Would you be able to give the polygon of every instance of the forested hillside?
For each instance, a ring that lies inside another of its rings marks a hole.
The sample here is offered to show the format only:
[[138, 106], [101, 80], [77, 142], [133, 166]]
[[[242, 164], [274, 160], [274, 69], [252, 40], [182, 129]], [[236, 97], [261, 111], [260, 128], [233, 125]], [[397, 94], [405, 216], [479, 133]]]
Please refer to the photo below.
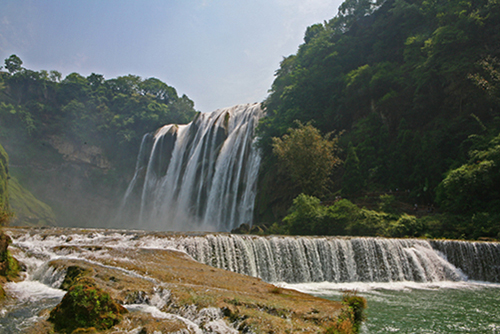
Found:
[[[313, 195], [332, 202], [342, 196], [358, 203], [369, 203], [376, 194], [392, 196], [377, 204], [383, 206], [389, 202], [396, 207], [423, 208], [433, 213], [435, 208], [444, 214], [434, 228], [424, 226], [409, 234], [457, 237], [499, 237], [500, 189], [499, 165], [500, 157], [500, 2], [496, 0], [424, 0], [388, 0], [375, 3], [368, 0], [347, 0], [340, 6], [338, 15], [329, 21], [309, 27], [296, 54], [284, 58], [265, 104], [268, 116], [260, 126], [261, 144], [264, 154], [258, 209], [259, 220], [269, 223], [281, 220], [298, 194]], [[344, 160], [343, 166], [334, 171], [328, 191], [319, 196], [305, 190], [275, 166], [280, 161], [273, 151], [273, 137], [281, 137], [291, 128], [297, 128], [296, 119], [303, 124], [310, 122], [324, 134], [334, 131], [342, 134], [338, 142], [342, 152], [337, 154]], [[374, 228], [365, 231], [339, 230], [344, 233], [388, 234], [386, 229]], [[308, 201], [303, 197], [295, 203], [292, 212], [296, 213], [300, 204]], [[318, 211], [313, 216], [327, 215]], [[307, 233], [319, 233], [314, 228]]]
[[93, 73], [87, 77], [73, 72], [64, 78], [56, 71], [33, 71], [22, 67], [22, 60], [15, 55], [5, 59], [5, 66], [0, 72], [0, 140], [9, 154], [11, 174], [17, 178], [21, 184], [54, 209], [60, 224], [73, 226], [100, 225], [110, 219], [110, 211], [124, 193], [124, 189], [133, 172], [138, 151], [143, 135], [169, 123], [187, 123], [195, 116], [194, 103], [186, 96], [179, 97], [175, 89], [155, 78], [144, 79], [133, 75], [122, 76], [114, 79], [106, 79], [101, 75]]

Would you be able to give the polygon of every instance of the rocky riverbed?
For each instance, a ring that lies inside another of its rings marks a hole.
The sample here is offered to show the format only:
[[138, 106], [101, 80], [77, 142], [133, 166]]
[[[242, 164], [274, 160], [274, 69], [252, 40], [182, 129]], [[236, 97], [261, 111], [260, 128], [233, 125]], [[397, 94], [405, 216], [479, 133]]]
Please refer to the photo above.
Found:
[[[24, 282], [39, 282], [51, 289], [59, 290], [66, 284], [66, 291], [73, 285], [90, 283], [92, 287], [109, 295], [112, 300], [125, 307], [128, 312], [119, 316], [120, 321], [109, 329], [86, 329], [85, 333], [99, 332], [106, 333], [228, 333], [235, 332], [274, 333], [288, 333], [295, 332], [316, 333], [325, 331], [338, 323], [338, 317], [342, 312], [342, 304], [273, 285], [259, 279], [216, 268], [197, 262], [185, 253], [171, 249], [140, 247], [135, 246], [129, 248], [124, 240], [142, 237], [131, 232], [107, 230], [47, 229], [33, 229], [11, 228], [6, 231], [13, 239], [11, 253], [20, 260], [25, 270], [22, 274]], [[26, 333], [54, 333], [53, 321], [49, 321], [52, 306], [38, 312], [21, 330]], [[22, 291], [18, 283], [7, 283], [6, 288], [8, 297], [2, 304], [2, 314], [4, 318], [15, 311], [16, 299]]]

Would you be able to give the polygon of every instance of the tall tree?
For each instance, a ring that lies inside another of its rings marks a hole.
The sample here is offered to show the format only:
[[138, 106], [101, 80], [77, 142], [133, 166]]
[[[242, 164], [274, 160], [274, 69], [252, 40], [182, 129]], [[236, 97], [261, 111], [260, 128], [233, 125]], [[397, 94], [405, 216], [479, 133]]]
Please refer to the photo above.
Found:
[[9, 58], [5, 59], [5, 68], [12, 74], [13, 74], [21, 70], [23, 62], [22, 61], [18, 56], [13, 54]]
[[309, 123], [305, 125], [297, 121], [298, 128], [290, 128], [287, 134], [280, 138], [273, 138], [273, 151], [282, 164], [285, 171], [300, 190], [303, 193], [307, 195], [322, 196], [327, 192], [330, 182], [330, 176], [336, 166], [340, 164], [341, 160], [337, 156], [338, 147], [337, 145], [339, 138], [332, 133], [322, 136], [319, 130]]

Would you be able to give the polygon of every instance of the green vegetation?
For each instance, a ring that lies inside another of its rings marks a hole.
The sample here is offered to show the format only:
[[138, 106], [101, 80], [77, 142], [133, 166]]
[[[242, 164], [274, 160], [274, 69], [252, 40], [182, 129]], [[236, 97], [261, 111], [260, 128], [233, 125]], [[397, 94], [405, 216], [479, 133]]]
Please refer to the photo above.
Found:
[[[356, 204], [347, 199], [339, 199], [331, 204], [322, 202], [316, 197], [300, 194], [293, 202], [288, 215], [284, 217], [282, 224], [274, 223], [265, 233], [282, 234], [321, 235], [381, 236], [386, 237], [415, 237], [461, 239], [498, 238], [500, 230], [498, 223], [500, 213], [481, 212], [470, 215], [460, 215], [448, 213], [431, 213], [432, 207], [421, 208], [416, 212], [412, 212], [413, 208], [400, 202], [392, 195], [382, 195], [377, 198], [357, 198], [360, 202]], [[372, 209], [366, 208], [363, 204], [369, 205]]]
[[22, 67], [22, 61], [14, 55], [5, 60], [5, 66], [11, 73], [1, 72], [0, 79], [1, 88], [0, 95], [0, 118], [3, 140], [8, 140], [7, 136], [15, 134], [16, 138], [25, 139], [31, 142], [40, 142], [52, 136], [61, 136], [79, 145], [95, 145], [104, 149], [107, 157], [113, 161], [123, 161], [124, 157], [134, 160], [142, 137], [146, 133], [156, 130], [160, 126], [170, 123], [187, 123], [195, 116], [194, 103], [186, 96], [179, 97], [175, 89], [155, 78], [142, 79], [137, 76], [129, 75], [107, 80], [101, 75], [93, 73], [87, 77], [72, 72], [61, 81], [61, 74], [55, 71], [44, 71], [36, 72]]
[[[257, 221], [273, 225], [272, 231], [283, 229], [294, 233], [300, 205], [305, 205], [304, 198], [294, 200], [300, 192], [319, 197], [322, 202], [331, 204], [340, 195], [349, 199], [365, 217], [363, 226], [349, 226], [338, 222], [324, 223], [332, 213], [326, 213], [331, 207], [320, 209], [314, 215], [317, 219], [299, 230], [312, 233], [335, 233], [339, 228], [344, 232], [390, 235], [420, 235], [425, 233], [415, 228], [411, 220], [428, 227], [430, 235], [437, 237], [453, 236], [471, 238], [487, 237], [500, 238], [499, 230], [493, 222], [499, 218], [498, 165], [500, 122], [500, 5], [498, 1], [445, 0], [429, 1], [419, 0], [353, 1], [347, 0], [342, 5], [337, 16], [327, 22], [309, 27], [296, 54], [283, 59], [268, 97], [264, 102], [268, 115], [259, 125], [260, 143], [264, 153], [257, 205]], [[344, 162], [343, 169], [331, 170], [331, 186], [325, 191], [320, 181], [310, 188], [323, 190], [315, 194], [294, 187], [294, 181], [275, 172], [281, 162], [273, 152], [273, 145], [294, 128], [297, 121], [308, 125], [310, 121], [321, 133], [344, 132], [337, 143], [342, 150], [339, 156]], [[393, 203], [363, 210], [363, 199], [373, 193], [389, 194], [398, 193]], [[420, 207], [432, 207], [433, 215], [413, 214], [411, 208], [415, 203]], [[406, 216], [394, 216], [394, 208], [409, 205]], [[284, 226], [280, 221], [288, 214]]]
[[6, 281], [12, 280], [17, 278], [19, 271], [19, 262], [14, 258], [12, 256], [8, 250], [8, 247], [11, 242], [11, 238], [2, 231], [1, 227], [8, 225], [10, 219], [12, 215], [10, 211], [8, 192], [9, 179], [10, 179], [8, 167], [8, 155], [0, 144], [0, 301], [5, 298], [5, 292], [3, 288], [3, 284]]
[[9, 218], [9, 213], [10, 209], [9, 204], [9, 194], [8, 189], [9, 171], [8, 166], [9, 162], [8, 160], [8, 156], [1, 144], [0, 146], [0, 226], [4, 226], [7, 222]]
[[12, 256], [8, 250], [8, 247], [11, 242], [10, 236], [5, 235], [0, 229], [0, 278], [3, 277], [8, 280], [12, 280], [18, 277], [19, 269], [19, 265], [18, 261], [14, 258]]
[[15, 177], [11, 177], [9, 181], [9, 198], [12, 211], [16, 213], [11, 219], [10, 226], [15, 226], [19, 224], [38, 226], [54, 226], [56, 222], [56, 218], [51, 207], [37, 199], [34, 195], [22, 186]]
[[329, 134], [323, 138], [318, 130], [310, 124], [304, 125], [297, 121], [298, 128], [289, 130], [282, 138], [273, 138], [273, 153], [278, 157], [280, 166], [283, 170], [283, 173], [290, 176], [290, 181], [301, 191], [310, 195], [317, 195], [321, 196], [327, 190], [330, 181], [329, 177], [335, 167], [339, 164], [339, 160], [334, 154], [337, 147], [338, 137], [331, 139]]
[[123, 314], [128, 311], [117, 303], [105, 292], [93, 284], [92, 279], [87, 278], [83, 278], [70, 287], [68, 291], [61, 301], [50, 313], [49, 321], [53, 322], [55, 330], [64, 333], [70, 333], [79, 328], [94, 328], [97, 330], [107, 330], [120, 322]]
[[[11, 162], [10, 171], [17, 179], [20, 186], [13, 189], [14, 205], [19, 223], [26, 224], [53, 224], [53, 215], [44, 203], [53, 209], [59, 223], [73, 226], [105, 221], [109, 218], [118, 198], [122, 194], [133, 171], [142, 136], [168, 123], [187, 123], [195, 116], [194, 103], [185, 95], [179, 96], [174, 88], [155, 78], [143, 79], [133, 74], [106, 80], [102, 75], [93, 73], [86, 77], [73, 72], [64, 78], [56, 71], [34, 71], [24, 68], [22, 60], [15, 55], [5, 59], [5, 71], [0, 71], [0, 140], [9, 154]], [[23, 187], [33, 193], [42, 203], [27, 195]], [[40, 211], [40, 216], [33, 216], [34, 211]]]
[[327, 329], [326, 334], [354, 334], [359, 332], [360, 327], [366, 316], [365, 317], [364, 311], [367, 307], [367, 302], [365, 298], [357, 295], [355, 291], [345, 291], [342, 300], [344, 307], [341, 312], [335, 325]]

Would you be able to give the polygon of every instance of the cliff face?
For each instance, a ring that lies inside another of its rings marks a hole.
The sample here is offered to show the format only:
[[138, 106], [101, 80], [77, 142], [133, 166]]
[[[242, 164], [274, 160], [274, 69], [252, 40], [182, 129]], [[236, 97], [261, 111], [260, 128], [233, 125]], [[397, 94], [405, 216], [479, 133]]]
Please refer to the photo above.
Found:
[[82, 145], [77, 145], [74, 143], [59, 136], [53, 136], [48, 140], [52, 147], [56, 149], [59, 153], [63, 155], [64, 160], [75, 163], [79, 163], [88, 164], [95, 167], [106, 170], [110, 169], [111, 165], [102, 149], [96, 146], [84, 144]]
[[11, 157], [10, 169], [12, 174], [11, 205], [16, 213], [16, 218], [12, 220], [12, 225], [50, 225], [102, 227], [107, 225], [114, 215], [114, 210], [127, 183], [122, 175], [128, 174], [122, 171], [122, 166], [114, 166], [111, 162], [102, 148], [91, 144], [79, 143], [61, 136], [41, 137], [38, 141], [13, 139], [6, 141], [6, 149]]

